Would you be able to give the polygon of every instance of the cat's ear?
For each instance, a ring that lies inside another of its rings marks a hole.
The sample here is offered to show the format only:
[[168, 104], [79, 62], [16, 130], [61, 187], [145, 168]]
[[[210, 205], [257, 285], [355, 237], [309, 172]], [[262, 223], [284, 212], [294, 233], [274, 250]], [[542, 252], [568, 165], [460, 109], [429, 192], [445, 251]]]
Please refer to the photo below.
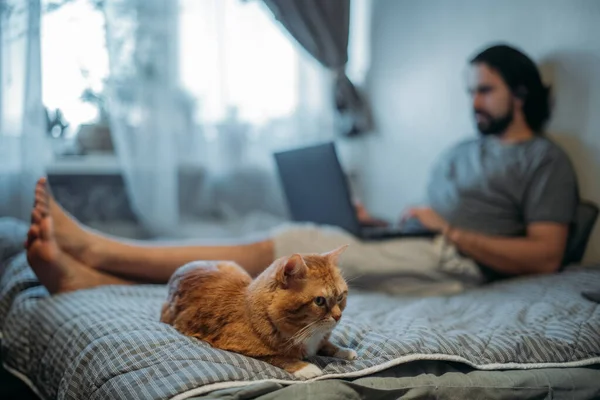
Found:
[[304, 260], [300, 254], [293, 254], [282, 262], [277, 272], [277, 279], [284, 287], [289, 285], [292, 280], [297, 279], [301, 279], [305, 278], [308, 268]]
[[331, 251], [322, 254], [322, 256], [326, 257], [332, 264], [338, 264], [339, 258], [343, 252], [347, 249], [349, 245], [347, 244], [339, 247]]

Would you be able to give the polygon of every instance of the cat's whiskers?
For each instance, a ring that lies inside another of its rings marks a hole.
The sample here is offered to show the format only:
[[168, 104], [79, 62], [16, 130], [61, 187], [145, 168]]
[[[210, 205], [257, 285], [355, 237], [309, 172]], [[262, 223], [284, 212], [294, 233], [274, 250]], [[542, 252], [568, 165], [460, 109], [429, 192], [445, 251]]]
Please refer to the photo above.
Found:
[[319, 320], [317, 320], [313, 322], [302, 328], [289, 338], [284, 344], [286, 344], [291, 341], [295, 341], [297, 337], [298, 337], [304, 334], [310, 327], [319, 322]]
[[314, 333], [314, 328], [319, 327], [314, 325], [322, 321], [320, 320], [316, 320], [301, 329], [289, 338], [284, 344], [287, 350], [288, 349], [303, 342]]
[[290, 343], [285, 347], [287, 351], [296, 346], [300, 346], [304, 343], [313, 335], [314, 331], [314, 330], [310, 329], [312, 330], [306, 331], [301, 335], [297, 337], [294, 341]]
[[353, 289], [360, 290], [363, 288], [360, 284], [360, 283], [356, 284], [349, 284], [348, 287], [349, 289]]
[[365, 273], [364, 273], [354, 276], [351, 278], [346, 279], [346, 278], [342, 272], [342, 276], [343, 276], [349, 290], [350, 289], [354, 289], [352, 288], [360, 289], [360, 283], [359, 281], [357, 286], [356, 283], [352, 284], [351, 283], [356, 280], [361, 278], [367, 274]]
[[298, 345], [303, 343], [309, 338], [318, 330], [319, 326], [320, 325], [316, 325], [312, 327], [311, 328], [311, 329], [305, 331], [303, 334], [298, 336], [295, 341], [295, 344]]
[[364, 274], [357, 275], [349, 279], [345, 279], [347, 284], [349, 284], [351, 282], [364, 276], [366, 274], [362, 273]]
[[[295, 334], [291, 339], [294, 340], [285, 347], [286, 351], [287, 350], [294, 346], [302, 345], [314, 335], [318, 333], [321, 329], [325, 327], [328, 332], [336, 326], [330, 327], [326, 320], [320, 319], [308, 325]], [[323, 336], [324, 336], [326, 332], [322, 332]]]

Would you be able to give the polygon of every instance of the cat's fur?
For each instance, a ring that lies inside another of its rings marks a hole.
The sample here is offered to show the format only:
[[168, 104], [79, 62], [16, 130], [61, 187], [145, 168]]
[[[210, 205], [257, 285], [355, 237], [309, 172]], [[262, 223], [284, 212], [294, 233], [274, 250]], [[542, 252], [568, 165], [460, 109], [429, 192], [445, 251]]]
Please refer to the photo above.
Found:
[[168, 297], [162, 308], [161, 321], [170, 324], [183, 334], [208, 342], [214, 347], [242, 354], [265, 361], [303, 378], [311, 378], [323, 372], [316, 366], [302, 360], [306, 357], [317, 354], [351, 360], [358, 356], [354, 350], [340, 348], [329, 341], [330, 333], [337, 324], [345, 307], [348, 288], [337, 266], [338, 258], [347, 246], [343, 246], [326, 254], [296, 254], [278, 259], [254, 280], [239, 266], [233, 262], [201, 261], [188, 264], [178, 269], [170, 280]]

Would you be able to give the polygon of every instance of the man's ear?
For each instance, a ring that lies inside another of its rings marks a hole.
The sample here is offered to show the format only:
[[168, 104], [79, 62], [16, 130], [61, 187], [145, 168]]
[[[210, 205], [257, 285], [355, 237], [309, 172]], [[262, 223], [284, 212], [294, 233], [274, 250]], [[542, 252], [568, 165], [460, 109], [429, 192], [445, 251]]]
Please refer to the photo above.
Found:
[[514, 93], [515, 97], [516, 97], [522, 101], [523, 101], [526, 99], [528, 92], [526, 88], [522, 86], [519, 86], [515, 91]]
[[304, 260], [300, 254], [294, 254], [287, 258], [283, 260], [277, 270], [276, 277], [279, 282], [286, 288], [290, 285], [293, 280], [300, 280], [305, 278], [308, 268]]
[[526, 88], [524, 86], [520, 86], [516, 88], [516, 89], [513, 93], [515, 100], [519, 105], [521, 109], [523, 108], [525, 103], [528, 96], [528, 92]]

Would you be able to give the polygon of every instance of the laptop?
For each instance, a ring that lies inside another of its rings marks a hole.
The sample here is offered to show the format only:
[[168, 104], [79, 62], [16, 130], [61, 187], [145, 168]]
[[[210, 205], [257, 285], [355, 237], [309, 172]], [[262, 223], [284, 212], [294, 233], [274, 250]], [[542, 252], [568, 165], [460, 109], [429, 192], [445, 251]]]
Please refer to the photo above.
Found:
[[389, 224], [385, 226], [362, 225], [359, 220], [352, 202], [348, 183], [339, 161], [333, 141], [327, 143], [289, 150], [276, 152], [274, 156], [280, 179], [292, 219], [297, 222], [309, 222], [324, 225], [330, 225], [339, 227], [363, 240], [378, 240], [402, 237], [433, 237], [437, 233], [427, 230], [416, 218], [410, 219], [401, 225], [397, 224]]

